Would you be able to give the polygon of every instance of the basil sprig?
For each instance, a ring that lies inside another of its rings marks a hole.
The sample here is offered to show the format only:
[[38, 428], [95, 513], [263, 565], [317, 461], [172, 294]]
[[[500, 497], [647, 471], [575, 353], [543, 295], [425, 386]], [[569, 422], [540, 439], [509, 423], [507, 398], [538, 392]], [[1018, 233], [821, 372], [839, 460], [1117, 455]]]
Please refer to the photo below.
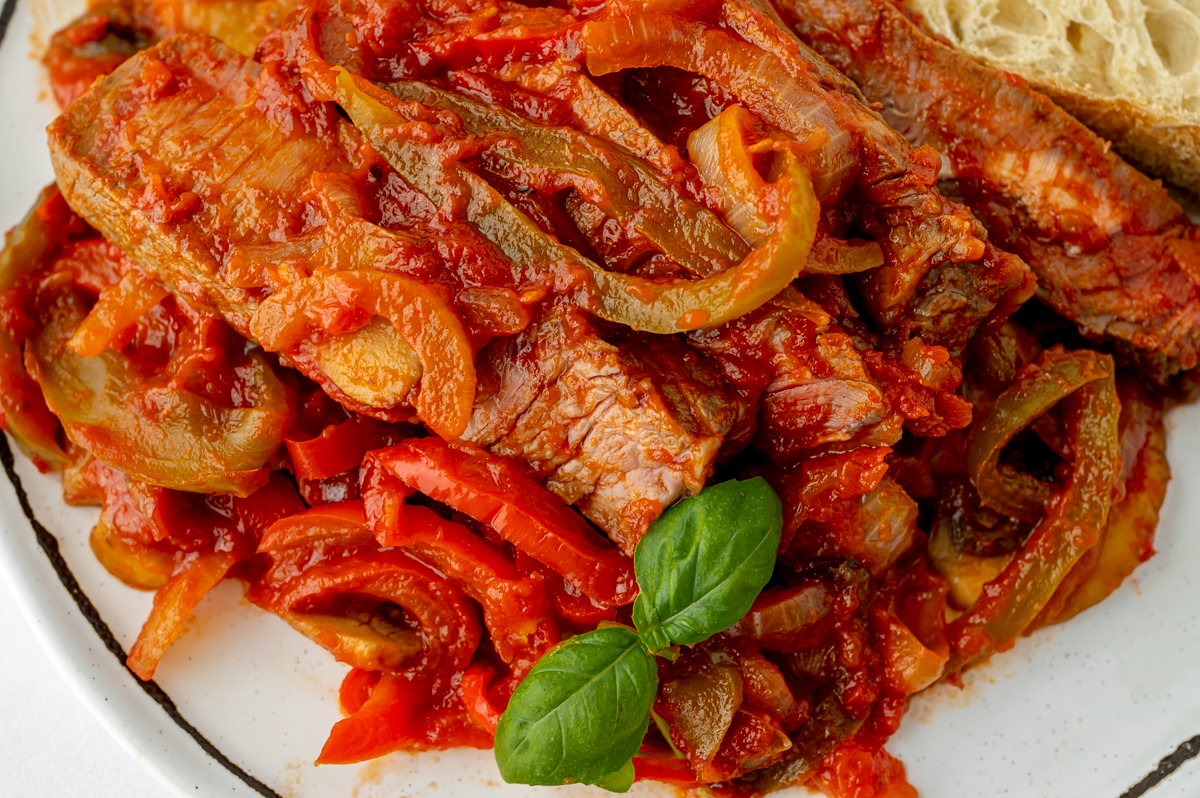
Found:
[[761, 477], [744, 482], [730, 481], [707, 488], [699, 496], [671, 507], [657, 520], [635, 550], [635, 573], [641, 590], [634, 605], [633, 620], [647, 649], [654, 654], [675, 644], [693, 645], [727, 629], [743, 617], [772, 575], [782, 528], [782, 505], [776, 494]]
[[633, 618], [637, 631], [615, 625], [572, 637], [544, 656], [517, 687], [497, 727], [494, 755], [505, 781], [533, 785], [594, 784], [615, 792], [628, 791], [634, 780], [632, 761], [648, 728], [650, 709], [659, 685], [654, 655], [673, 645], [694, 645], [728, 628], [744, 616], [772, 574], [782, 527], [781, 501], [764, 479], [716, 484], [672, 507], [651, 525], [634, 553], [635, 574], [641, 590], [634, 606]]

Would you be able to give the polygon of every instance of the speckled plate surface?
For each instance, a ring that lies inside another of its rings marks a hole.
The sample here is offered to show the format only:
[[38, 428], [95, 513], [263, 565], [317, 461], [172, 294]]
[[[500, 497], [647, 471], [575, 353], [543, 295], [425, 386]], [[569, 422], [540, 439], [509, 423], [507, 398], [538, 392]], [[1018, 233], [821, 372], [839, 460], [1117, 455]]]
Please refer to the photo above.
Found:
[[[345, 669], [282, 622], [248, 605], [235, 583], [225, 583], [204, 602], [183, 638], [166, 655], [153, 685], [142, 685], [124, 668], [123, 659], [150, 607], [151, 596], [122, 586], [95, 562], [86, 541], [97, 511], [63, 506], [56, 477], [43, 476], [4, 446], [0, 453], [8, 479], [0, 478], [0, 575], [10, 586], [52, 658], [80, 698], [132, 755], [179, 796], [319, 796], [329, 798], [603, 795], [593, 788], [518, 788], [501, 784], [489, 751], [390, 756], [366, 765], [316, 768], [311, 763], [338, 714], [335, 692]], [[1157, 535], [1158, 554], [1108, 600], [1064, 626], [1041, 632], [967, 676], [964, 690], [943, 685], [917, 698], [889, 749], [905, 762], [912, 782], [926, 798], [1017, 796], [1080, 798], [1200, 796], [1200, 768], [1190, 756], [1200, 749], [1200, 618], [1200, 407], [1184, 407], [1169, 415], [1169, 459], [1175, 473]], [[0, 229], [15, 224], [52, 176], [42, 130], [55, 114], [40, 67], [30, 54], [41, 51], [50, 32], [83, 9], [83, 0], [3, 0], [0, 34]], [[671, 795], [665, 788], [637, 784], [634, 795]]]

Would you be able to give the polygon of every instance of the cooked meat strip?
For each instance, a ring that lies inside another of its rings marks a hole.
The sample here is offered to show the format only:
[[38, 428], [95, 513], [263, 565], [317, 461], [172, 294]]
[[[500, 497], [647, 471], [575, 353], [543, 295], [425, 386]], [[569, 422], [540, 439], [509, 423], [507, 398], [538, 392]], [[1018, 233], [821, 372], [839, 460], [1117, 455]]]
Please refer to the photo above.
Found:
[[[487, 25], [468, 13], [435, 24], [397, 23], [396, 36], [429, 58], [418, 69], [409, 61], [374, 66], [381, 71], [433, 71], [458, 65], [453, 59], [439, 63], [450, 52], [493, 51], [499, 41], [522, 41], [532, 26], [548, 36], [535, 55], [518, 49], [503, 74], [521, 88], [520, 100], [493, 85], [484, 88], [488, 95], [527, 115], [546, 114], [551, 99], [557, 117], [572, 118], [587, 133], [631, 148], [658, 164], [678, 162], [678, 152], [656, 133], [654, 121], [664, 108], [687, 111], [679, 125], [672, 111], [670, 139], [675, 142], [735, 101], [786, 135], [801, 139], [816, 134], [809, 168], [826, 215], [841, 222], [828, 230], [834, 237], [854, 236], [853, 224], [869, 233], [882, 248], [885, 265], [863, 274], [859, 280], [871, 314], [899, 343], [912, 334], [954, 349], [996, 308], [1013, 307], [1012, 291], [1028, 286], [1027, 276], [994, 269], [1001, 261], [988, 255], [983, 228], [965, 208], [940, 196], [936, 184], [939, 160], [933, 149], [914, 149], [861, 98], [852, 84], [777, 22], [767, 7], [736, 0], [667, 11], [655, 3], [618, 4], [586, 16], [580, 37], [549, 34], [576, 25], [579, 19], [558, 11], [507, 6], [498, 13], [487, 11]], [[961, 306], [957, 324], [933, 312], [950, 307], [940, 299], [949, 283], [970, 284], [981, 300]], [[933, 268], [946, 272], [948, 263], [961, 263], [962, 277], [926, 280]], [[690, 180], [687, 170], [667, 166], [677, 179]], [[460, 86], [466, 73], [450, 72]], [[338, 10], [354, 21], [355, 10]], [[696, 93], [697, 80], [709, 90]], [[469, 90], [481, 91], [478, 80]]]
[[688, 341], [699, 351], [713, 358], [749, 405], [760, 407], [754, 444], [778, 462], [795, 462], [818, 448], [851, 448], [895, 443], [901, 435], [903, 419], [893, 412], [882, 390], [874, 382], [849, 334], [833, 328], [819, 307], [778, 301], [720, 327], [691, 334]]
[[[940, 163], [931, 149], [912, 150], [913, 167], [906, 176], [882, 183], [863, 193], [869, 207], [860, 214], [856, 224], [876, 240], [887, 243], [883, 250], [890, 261], [881, 269], [857, 275], [854, 280], [869, 312], [887, 336], [900, 345], [914, 335], [930, 343], [945, 346], [957, 356], [981, 325], [998, 325], [1034, 294], [1037, 278], [1021, 258], [993, 247], [976, 218], [958, 203], [948, 201], [934, 190]], [[983, 242], [980, 257], [958, 258], [943, 249], [948, 230], [966, 229]], [[911, 264], [924, 264], [924, 271], [912, 272]], [[903, 284], [914, 278], [920, 280], [906, 288]], [[897, 270], [896, 263], [910, 264]]]
[[881, 103], [883, 116], [916, 146], [929, 144], [943, 152], [945, 169], [956, 181], [962, 197], [988, 226], [994, 242], [1025, 259], [1038, 274], [1038, 297], [1093, 339], [1110, 340], [1157, 379], [1196, 366], [1200, 355], [1200, 234], [1158, 182], [1143, 176], [1110, 151], [1108, 145], [1019, 79], [985, 66], [927, 36], [888, 0], [781, 0], [783, 12], [804, 40], [856, 81], [868, 99]]
[[840, 302], [830, 311], [791, 288], [760, 309], [721, 326], [688, 334], [689, 344], [715, 361], [746, 404], [759, 407], [754, 444], [778, 463], [797, 463], [816, 454], [895, 445], [905, 427], [919, 435], [939, 435], [966, 426], [971, 421], [970, 405], [954, 394], [962, 375], [945, 350], [928, 347], [914, 338], [897, 358], [871, 349], [873, 341], [857, 334], [855, 319], [839, 319], [838, 314], [854, 314], [836, 277], [820, 276], [805, 279], [811, 293], [823, 292], [822, 300]]
[[747, 405], [731, 395], [718, 371], [675, 337], [643, 335], [624, 330], [606, 333], [582, 313], [561, 302], [546, 307], [529, 327], [517, 336], [493, 341], [477, 359], [478, 386], [475, 409], [464, 438], [529, 466], [547, 487], [598, 525], [626, 552], [630, 554], [650, 523], [679, 498], [698, 493], [711, 473], [725, 439], [751, 417]]

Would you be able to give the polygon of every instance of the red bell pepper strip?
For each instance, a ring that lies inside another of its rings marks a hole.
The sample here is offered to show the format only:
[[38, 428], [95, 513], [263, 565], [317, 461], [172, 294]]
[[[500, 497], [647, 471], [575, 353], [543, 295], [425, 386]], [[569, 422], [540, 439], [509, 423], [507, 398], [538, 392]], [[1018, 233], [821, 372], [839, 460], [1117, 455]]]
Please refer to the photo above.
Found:
[[366, 523], [373, 529], [380, 546], [403, 548], [452, 578], [483, 607], [485, 622], [500, 658], [522, 676], [545, 651], [560, 640], [558, 622], [553, 616], [542, 575], [522, 573], [505, 555], [489, 542], [462, 525], [442, 518], [428, 508], [403, 505], [404, 485], [372, 459], [367, 464], [363, 502], [342, 502], [337, 512], [356, 515], [359, 523]]
[[308, 439], [297, 439], [289, 435], [285, 436], [284, 441], [292, 461], [294, 473], [300, 478], [314, 480], [326, 479], [343, 473], [359, 466], [367, 451], [396, 444], [403, 437], [393, 426], [369, 417], [356, 415], [349, 420], [328, 426], [316, 437]]
[[487, 690], [494, 676], [493, 668], [477, 664], [470, 666], [463, 677], [461, 687], [463, 699], [469, 716], [482, 728], [494, 737], [502, 713], [492, 703], [487, 695]]
[[657, 781], [683, 788], [692, 788], [704, 786], [696, 777], [693, 769], [687, 759], [672, 757], [657, 757], [637, 756], [632, 759], [635, 772], [635, 781]]
[[[448, 684], [454, 675], [465, 669], [478, 644], [480, 632], [473, 605], [450, 583], [402, 551], [379, 550], [363, 519], [361, 501], [319, 507], [277, 522], [264, 536], [259, 550], [272, 556], [273, 565], [251, 587], [248, 596], [256, 604], [279, 615], [341, 660], [366, 669], [402, 672], [432, 680], [435, 690]], [[344, 624], [337, 602], [340, 596], [348, 595], [400, 606], [419, 622], [418, 638], [388, 622], [377, 623], [377, 611], [362, 603], [351, 619], [362, 623]]]
[[499, 535], [566, 578], [585, 594], [602, 606], [620, 606], [632, 602], [638, 592], [631, 560], [589, 526], [587, 522], [511, 461], [464, 442], [447, 442], [433, 437], [407, 441], [393, 448], [374, 451], [367, 458], [373, 468], [387, 471], [408, 487], [492, 527]]
[[405, 506], [402, 539], [404, 548], [446, 574], [483, 607], [485, 623], [501, 660], [525, 671], [560, 638], [558, 625], [551, 612], [549, 599], [540, 576], [523, 576], [500, 550], [462, 525], [442, 518], [428, 508], [420, 506]]
[[356, 550], [375, 547], [374, 537], [366, 527], [361, 502], [350, 501], [335, 504], [323, 505], [295, 513], [274, 523], [262, 536], [258, 549], [259, 553], [269, 554], [277, 562], [289, 552], [296, 551], [309, 554], [318, 549], [335, 547]]
[[[427, 682], [402, 675], [384, 674], [370, 690], [370, 695], [355, 712], [335, 725], [318, 759], [316, 764], [349, 764], [375, 758], [396, 750], [422, 750], [467, 747], [482, 749], [491, 747], [493, 738], [474, 722], [457, 696], [432, 700]], [[354, 685], [356, 693], [368, 686], [364, 683]]]
[[377, 671], [369, 671], [359, 668], [352, 668], [343, 680], [339, 690], [339, 703], [345, 715], [352, 715], [360, 711], [381, 679], [382, 674]]
[[269, 477], [267, 484], [246, 498], [235, 497], [232, 502], [237, 516], [239, 533], [257, 546], [268, 529], [281, 520], [306, 509], [293, 483], [283, 471], [273, 471]]
[[[290, 615], [297, 615], [311, 627], [297, 626], [338, 657], [362, 667], [356, 659], [361, 650], [360, 641], [346, 636], [341, 629], [323, 623], [321, 617], [335, 611], [338, 598], [349, 595], [378, 600], [381, 605], [396, 604], [414, 616], [419, 624], [420, 652], [414, 663], [405, 657], [403, 671], [432, 676], [438, 683], [465, 669], [479, 642], [480, 630], [474, 608], [454, 586], [408, 556], [394, 552], [364, 552], [321, 562], [273, 588], [251, 591], [252, 600], [290, 620]], [[368, 654], [375, 661], [374, 651]]]
[[420, 736], [418, 708], [429, 702], [428, 685], [422, 681], [384, 675], [374, 685], [368, 698], [353, 714], [335, 724], [315, 764], [348, 764], [373, 759], [393, 751], [416, 746]]
[[547, 593], [557, 614], [566, 621], [584, 630], [592, 629], [602, 622], [616, 622], [617, 614], [617, 607], [601, 607], [554, 571], [524, 552], [517, 549], [516, 556], [516, 566], [523, 573], [541, 576]]

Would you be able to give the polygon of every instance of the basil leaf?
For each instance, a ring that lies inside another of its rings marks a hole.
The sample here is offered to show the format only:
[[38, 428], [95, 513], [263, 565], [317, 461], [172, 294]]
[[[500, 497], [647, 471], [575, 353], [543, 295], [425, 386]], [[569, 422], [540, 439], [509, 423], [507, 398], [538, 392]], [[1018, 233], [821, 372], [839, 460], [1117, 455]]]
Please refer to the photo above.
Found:
[[640, 747], [648, 727], [650, 709], [657, 690], [657, 666], [634, 631], [623, 627], [606, 627], [571, 638], [543, 657], [518, 686], [498, 724], [494, 752], [502, 776], [506, 782], [535, 785], [596, 784], [624, 792], [631, 784], [629, 763]]
[[631, 758], [621, 769], [607, 776], [596, 785], [611, 792], [623, 793], [628, 791], [632, 786], [637, 775]]
[[674, 644], [692, 645], [728, 628], [745, 615], [772, 574], [782, 529], [782, 502], [764, 479], [758, 477], [745, 481], [732, 480], [705, 488], [700, 494], [674, 505], [652, 524], [635, 551], [635, 573], [641, 591], [634, 605], [633, 619], [649, 652], [656, 653]]

